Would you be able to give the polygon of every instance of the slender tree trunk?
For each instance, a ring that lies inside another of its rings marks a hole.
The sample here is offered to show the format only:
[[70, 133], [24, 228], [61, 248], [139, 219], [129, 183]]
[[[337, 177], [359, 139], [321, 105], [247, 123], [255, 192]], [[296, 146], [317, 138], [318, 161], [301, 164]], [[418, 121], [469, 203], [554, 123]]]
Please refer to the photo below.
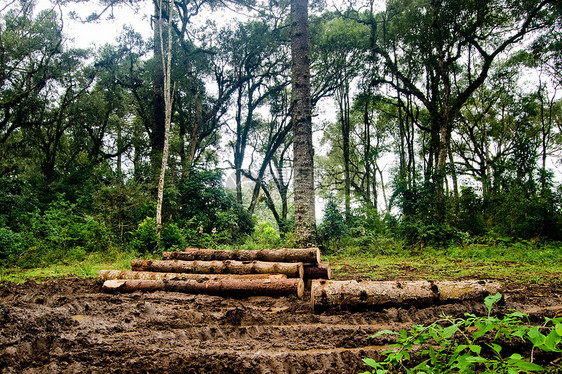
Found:
[[[170, 2], [169, 12], [168, 29], [167, 27], [168, 37], [168, 43], [167, 54], [164, 53], [164, 48], [163, 43], [160, 43], [162, 57], [161, 62], [164, 74], [164, 87], [165, 117], [164, 140], [162, 154], [161, 167], [158, 188], [158, 194], [156, 212], [156, 223], [158, 232], [161, 228], [162, 224], [162, 214], [163, 194], [166, 170], [167, 166], [169, 146], [169, 136], [172, 112], [172, 100], [171, 73], [172, 36], [171, 29], [173, 6]], [[163, 40], [162, 10], [163, 0], [160, 0], [159, 27], [159, 31], [160, 39]]]
[[190, 133], [190, 139], [188, 149], [188, 156], [186, 162], [184, 166], [184, 177], [189, 178], [194, 162], [196, 152], [199, 146], [199, 139], [201, 130], [202, 120], [202, 100], [201, 96], [197, 93], [195, 93], [196, 97], [194, 99], [195, 109], [195, 116], [192, 127]]
[[154, 57], [153, 72], [153, 92], [152, 119], [149, 136], [151, 145], [151, 167], [152, 173], [151, 178], [156, 179], [159, 173], [158, 167], [161, 163], [162, 152], [164, 147], [165, 127], [165, 110], [164, 87], [164, 67], [161, 62], [163, 57], [162, 53], [162, 29], [164, 21], [161, 16], [161, 0], [154, 0], [155, 13], [154, 22], [154, 48], [153, 53]]
[[[364, 156], [365, 180], [365, 190], [366, 202], [370, 208], [372, 206], [371, 187], [370, 183], [371, 173], [371, 167], [370, 152], [371, 152], [370, 119], [369, 115], [370, 97], [371, 93], [369, 89], [366, 97], [363, 116], [364, 124], [364, 138], [363, 136], [364, 149], [363, 158]], [[372, 191], [375, 193], [377, 191]]]
[[345, 72], [344, 73], [343, 82], [341, 83], [339, 103], [340, 104], [341, 120], [342, 141], [343, 149], [344, 173], [344, 184], [345, 206], [345, 214], [348, 223], [351, 217], [351, 185], [350, 162], [350, 117], [349, 92], [347, 78]]
[[291, 0], [291, 11], [292, 31], [291, 42], [292, 64], [292, 89], [293, 93], [291, 113], [293, 123], [294, 143], [294, 169], [295, 173], [294, 184], [295, 228], [296, 239], [299, 246], [312, 246], [316, 240], [315, 209], [313, 148], [312, 139], [312, 124], [311, 115], [312, 109], [310, 87], [310, 67], [308, 25], [308, 0]]

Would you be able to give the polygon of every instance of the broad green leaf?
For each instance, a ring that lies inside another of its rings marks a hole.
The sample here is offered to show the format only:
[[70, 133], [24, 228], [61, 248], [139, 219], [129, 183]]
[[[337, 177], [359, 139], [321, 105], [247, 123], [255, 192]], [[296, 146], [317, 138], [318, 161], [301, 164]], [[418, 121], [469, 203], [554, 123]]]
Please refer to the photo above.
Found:
[[555, 330], [552, 330], [547, 336], [545, 340], [544, 344], [546, 348], [551, 351], [555, 351], [557, 346], [560, 342], [562, 338], [560, 336]]
[[485, 304], [487, 308], [489, 313], [490, 313], [493, 307], [493, 305], [497, 303], [502, 298], [502, 294], [501, 293], [497, 293], [494, 295], [489, 295], [485, 298], [484, 303]]
[[364, 364], [376, 369], [380, 367], [382, 365], [375, 360], [371, 358], [365, 358], [362, 360], [364, 363]]
[[524, 318], [528, 317], [527, 315], [523, 313], [518, 311], [515, 311], [507, 315], [507, 317], [511, 317]]
[[491, 348], [498, 354], [501, 352], [502, 348], [500, 345], [493, 343], [488, 343], [487, 345]]
[[388, 330], [383, 330], [379, 331], [373, 335], [372, 335], [367, 338], [374, 338], [378, 337], [382, 335], [398, 335], [398, 333], [394, 331]]
[[555, 329], [556, 333], [560, 336], [562, 336], [562, 323], [559, 323], [555, 325]]
[[516, 360], [514, 361], [508, 360], [508, 364], [510, 364], [521, 370], [526, 371], [542, 371], [546, 369], [540, 365], [523, 360]]
[[481, 353], [481, 349], [482, 347], [478, 345], [470, 345], [469, 348], [471, 351], [477, 354], [480, 354]]
[[466, 359], [468, 362], [475, 363], [479, 363], [488, 362], [488, 359], [484, 358], [485, 357], [473, 356], [468, 356], [470, 357], [466, 357]]
[[470, 346], [462, 344], [457, 346], [454, 352], [456, 353], [460, 353], [461, 352]]
[[453, 325], [443, 329], [443, 330], [441, 333], [442, 338], [447, 339], [451, 338], [458, 330], [458, 325]]
[[527, 335], [529, 339], [533, 344], [536, 347], [543, 345], [546, 339], [546, 336], [541, 333], [540, 332], [537, 326], [533, 326], [527, 333]]

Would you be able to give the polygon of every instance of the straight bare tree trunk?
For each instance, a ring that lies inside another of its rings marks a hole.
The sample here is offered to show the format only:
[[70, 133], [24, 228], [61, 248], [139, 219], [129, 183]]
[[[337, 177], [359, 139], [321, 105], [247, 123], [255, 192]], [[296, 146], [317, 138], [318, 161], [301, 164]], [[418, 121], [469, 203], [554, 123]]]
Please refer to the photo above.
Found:
[[284, 274], [288, 277], [293, 278], [302, 278], [304, 273], [303, 267], [303, 263], [289, 263], [273, 262], [251, 261], [246, 262], [236, 261], [192, 261], [170, 260], [133, 260], [131, 264], [132, 270], [139, 271], [149, 271], [179, 273], [221, 274]]
[[292, 103], [291, 114], [293, 125], [294, 170], [295, 174], [294, 183], [295, 231], [297, 245], [304, 247], [313, 246], [316, 240], [314, 177], [314, 171], [312, 133], [312, 122], [311, 117], [312, 109], [310, 87], [310, 68], [308, 22], [308, 0], [291, 0], [291, 13], [292, 31], [291, 42], [292, 64]]
[[115, 270], [100, 270], [98, 273], [98, 279], [104, 280], [132, 280], [136, 279], [145, 280], [197, 280], [222, 279], [226, 278], [231, 279], [285, 279], [288, 277], [283, 274], [201, 274], [179, 273], [148, 272], [142, 271]]
[[[171, 123], [172, 111], [172, 97], [171, 74], [172, 36], [172, 25], [173, 5], [170, 1], [168, 15], [168, 26], [167, 30], [168, 36], [168, 44], [167, 53], [165, 54], [163, 43], [162, 9], [163, 1], [159, 0], [159, 18], [158, 23], [161, 52], [161, 61], [163, 69], [164, 83], [165, 120], [164, 137], [164, 141], [162, 153], [161, 167], [158, 186], [158, 192], [156, 212], [156, 222], [157, 230], [160, 231], [162, 224], [162, 209], [164, 184], [168, 158], [169, 148], [169, 135]], [[156, 65], [160, 62], [155, 61]]]
[[164, 252], [162, 256], [163, 260], [169, 260], [173, 259], [191, 261], [198, 260], [209, 261], [216, 260], [221, 261], [228, 260], [251, 261], [284, 262], [320, 263], [320, 250], [317, 248], [295, 249], [284, 248], [273, 250], [222, 250], [208, 249], [188, 248], [184, 251], [168, 252]]
[[250, 296], [281, 296], [295, 294], [299, 297], [302, 297], [304, 290], [304, 283], [302, 279], [277, 279], [273, 280], [269, 279], [248, 280], [242, 279], [212, 279], [207, 281], [191, 280], [108, 280], [103, 283], [102, 290], [106, 292], [161, 291], [182, 292], [186, 293], [241, 297]]

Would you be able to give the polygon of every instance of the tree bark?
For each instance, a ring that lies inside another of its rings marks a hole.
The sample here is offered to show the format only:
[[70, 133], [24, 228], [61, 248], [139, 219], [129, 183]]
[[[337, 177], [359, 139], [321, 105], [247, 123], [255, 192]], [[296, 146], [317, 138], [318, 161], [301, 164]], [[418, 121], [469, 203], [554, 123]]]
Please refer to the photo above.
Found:
[[311, 288], [311, 304], [315, 309], [330, 307], [382, 307], [390, 305], [425, 305], [440, 302], [449, 302], [479, 298], [483, 297], [488, 294], [498, 292], [501, 287], [499, 283], [482, 281], [465, 281], [457, 282], [447, 281], [439, 282], [417, 281], [408, 282], [390, 281], [368, 281], [358, 282], [354, 280], [350, 281], [339, 281], [313, 280]]
[[170, 260], [174, 259], [192, 261], [196, 260], [209, 261], [215, 260], [222, 261], [227, 260], [250, 261], [282, 262], [289, 263], [298, 262], [319, 264], [320, 260], [320, 250], [317, 248], [295, 249], [284, 248], [275, 250], [220, 250], [208, 249], [188, 248], [184, 251], [168, 252], [164, 252], [162, 256], [163, 260]]
[[159, 16], [160, 12], [160, 0], [154, 0], [155, 15], [154, 16], [154, 30], [153, 34], [154, 38], [153, 57], [154, 62], [153, 67], [153, 80], [152, 115], [149, 135], [151, 146], [151, 160], [152, 178], [156, 179], [159, 174], [158, 165], [160, 167], [163, 148], [164, 148], [165, 118], [164, 85], [164, 67], [161, 62], [163, 57], [162, 54], [162, 41], [160, 31], [164, 20]]
[[295, 224], [296, 241], [299, 246], [309, 246], [314, 245], [316, 238], [315, 209], [314, 182], [314, 171], [312, 133], [312, 108], [310, 88], [310, 68], [308, 22], [308, 0], [291, 0], [291, 16], [292, 28], [291, 43], [292, 65], [292, 96], [291, 116], [293, 127], [294, 170], [295, 174], [294, 185]]
[[272, 262], [250, 261], [246, 262], [236, 261], [192, 261], [170, 260], [133, 260], [131, 264], [132, 270], [139, 271], [152, 271], [161, 272], [184, 273], [217, 274], [284, 274], [290, 278], [302, 278], [304, 273], [303, 267], [303, 263], [292, 263]]
[[283, 274], [200, 274], [178, 273], [149, 272], [139, 271], [116, 270], [100, 270], [98, 273], [98, 279], [104, 280], [132, 280], [136, 279], [145, 280], [197, 280], [199, 281], [213, 279], [269, 279], [273, 280], [278, 279], [285, 279], [288, 277]]
[[186, 293], [241, 297], [252, 296], [282, 296], [295, 294], [299, 297], [302, 297], [304, 290], [304, 283], [302, 279], [259, 279], [255, 280], [239, 279], [212, 279], [207, 281], [189, 280], [106, 280], [101, 288], [105, 292], [123, 292], [146, 291], [161, 291], [182, 292]]
[[[163, 70], [164, 84], [165, 119], [164, 128], [164, 140], [162, 152], [161, 168], [159, 177], [157, 198], [156, 217], [156, 225], [158, 233], [162, 226], [162, 215], [163, 195], [169, 148], [169, 137], [172, 113], [172, 98], [171, 71], [172, 47], [172, 27], [171, 27], [173, 11], [173, 6], [170, 2], [168, 14], [169, 14], [168, 27], [168, 45], [166, 53], [162, 42], [163, 38], [162, 11], [163, 1], [159, 0], [160, 8], [158, 26], [160, 39], [161, 57], [161, 62]], [[154, 62], [158, 65], [158, 60]]]

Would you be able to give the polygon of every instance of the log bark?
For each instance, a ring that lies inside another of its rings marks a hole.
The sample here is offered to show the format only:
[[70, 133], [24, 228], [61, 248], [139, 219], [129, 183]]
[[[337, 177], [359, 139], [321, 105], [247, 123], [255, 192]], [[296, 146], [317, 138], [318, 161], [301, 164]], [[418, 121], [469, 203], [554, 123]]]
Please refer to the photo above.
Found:
[[440, 302], [452, 302], [456, 301], [482, 298], [488, 294], [497, 292], [502, 288], [498, 282], [478, 281], [441, 281], [437, 282], [419, 281], [402, 282], [398, 281], [366, 281], [358, 282], [354, 280], [350, 281], [313, 280], [311, 286], [311, 305], [317, 309], [329, 307], [381, 307], [389, 305], [425, 305]]
[[316, 264], [310, 263], [303, 264], [304, 270], [304, 279], [328, 279], [328, 280], [332, 278], [331, 268], [329, 263], [320, 263]]
[[215, 260], [222, 261], [228, 260], [249, 261], [282, 262], [286, 262], [290, 263], [294, 262], [313, 263], [318, 264], [320, 261], [320, 250], [316, 248], [293, 249], [287, 248], [272, 250], [220, 250], [208, 249], [188, 248], [184, 251], [168, 252], [164, 252], [162, 256], [163, 260], [169, 260], [173, 259], [191, 261], [199, 260], [204, 261], [211, 261]]
[[288, 279], [256, 279], [252, 280], [244, 279], [213, 279], [205, 281], [191, 280], [106, 280], [101, 289], [105, 292], [159, 291], [178, 292], [197, 294], [204, 294], [224, 296], [246, 297], [247, 296], [283, 296], [295, 294], [300, 298], [304, 292], [304, 283], [302, 279], [294, 278]]
[[366, 281], [358, 282], [354, 280], [346, 281], [314, 280], [311, 287], [311, 301], [312, 307], [318, 309], [324, 307], [344, 306], [351, 307], [385, 306], [395, 304], [402, 304], [413, 305], [428, 304], [434, 302], [437, 297], [432, 288], [432, 284], [426, 281], [414, 282], [404, 282], [390, 281], [382, 282]]
[[268, 279], [272, 280], [279, 279], [285, 279], [288, 277], [283, 274], [201, 274], [179, 273], [148, 272], [142, 271], [114, 270], [100, 270], [98, 273], [98, 279], [103, 280], [132, 280], [136, 279], [145, 280], [194, 280], [227, 279]]
[[250, 261], [246, 262], [236, 261], [193, 261], [171, 260], [133, 260], [131, 264], [132, 270], [139, 271], [149, 271], [179, 273], [219, 274], [284, 274], [289, 278], [303, 278], [303, 263], [264, 262], [258, 261]]
[[494, 294], [500, 291], [502, 287], [498, 282], [481, 280], [467, 280], [465, 281], [438, 281], [434, 283], [437, 289], [439, 300], [448, 302], [449, 301], [458, 301], [482, 298], [490, 294]]

